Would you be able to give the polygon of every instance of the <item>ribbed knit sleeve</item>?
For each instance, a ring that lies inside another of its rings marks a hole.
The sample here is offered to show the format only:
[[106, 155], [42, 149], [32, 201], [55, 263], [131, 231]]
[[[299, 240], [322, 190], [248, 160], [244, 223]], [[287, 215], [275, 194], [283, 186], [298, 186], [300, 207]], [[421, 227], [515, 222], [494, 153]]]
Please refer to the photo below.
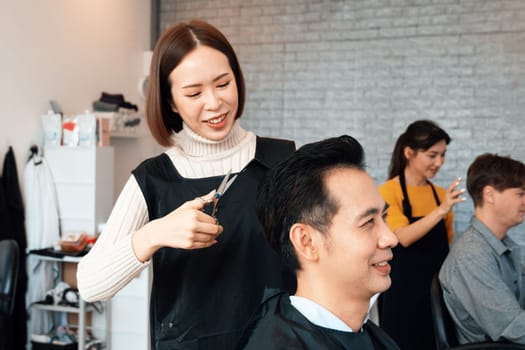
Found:
[[109, 299], [141, 272], [150, 262], [141, 263], [134, 254], [131, 241], [132, 234], [148, 221], [148, 215], [146, 203], [135, 178], [131, 176], [128, 180], [117, 200], [104, 229], [96, 243], [87, 255], [82, 258], [78, 265], [77, 276], [77, 281], [80, 294], [83, 299], [89, 302]]

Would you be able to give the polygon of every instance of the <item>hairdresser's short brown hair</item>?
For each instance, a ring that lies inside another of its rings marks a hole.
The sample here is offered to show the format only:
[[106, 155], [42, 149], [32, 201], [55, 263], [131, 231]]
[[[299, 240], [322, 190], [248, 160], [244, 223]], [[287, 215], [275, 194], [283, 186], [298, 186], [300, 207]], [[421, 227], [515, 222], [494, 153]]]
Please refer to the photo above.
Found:
[[483, 207], [483, 190], [485, 186], [492, 186], [498, 191], [503, 191], [509, 188], [525, 188], [525, 165], [521, 162], [505, 156], [499, 156], [496, 154], [485, 153], [477, 157], [468, 168], [467, 175], [467, 189], [474, 203], [475, 207]]
[[155, 47], [152, 58], [145, 104], [148, 125], [153, 136], [161, 146], [172, 146], [171, 134], [182, 129], [182, 117], [172, 109], [173, 99], [171, 93], [171, 85], [169, 79], [169, 75], [178, 65], [186, 55], [201, 45], [208, 46], [222, 52], [227, 58], [235, 77], [238, 93], [238, 109], [235, 118], [241, 118], [245, 101], [245, 87], [244, 78], [236, 55], [231, 45], [226, 38], [218, 29], [207, 23], [199, 20], [193, 20], [187, 23], [178, 23], [167, 29], [160, 37]]

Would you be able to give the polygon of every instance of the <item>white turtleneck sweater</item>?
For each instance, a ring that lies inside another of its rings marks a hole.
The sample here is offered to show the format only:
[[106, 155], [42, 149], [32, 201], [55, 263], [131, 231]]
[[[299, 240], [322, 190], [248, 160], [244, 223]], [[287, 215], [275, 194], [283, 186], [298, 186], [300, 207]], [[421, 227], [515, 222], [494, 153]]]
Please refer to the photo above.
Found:
[[[78, 264], [77, 281], [80, 293], [83, 299], [87, 301], [107, 300], [125, 286], [147, 266], [151, 261], [143, 263], [137, 259], [133, 251], [131, 240], [132, 234], [149, 221], [147, 206], [143, 195], [134, 176], [130, 176], [117, 200], [104, 229], [93, 248]], [[218, 141], [211, 141], [196, 134], [185, 124], [180, 132], [173, 136], [175, 145], [165, 152], [170, 158], [179, 173], [185, 178], [202, 178], [221, 175], [225, 174], [230, 169], [234, 172], [239, 172], [255, 157], [256, 141], [255, 134], [242, 129], [239, 123], [235, 122], [231, 132], [225, 139]]]

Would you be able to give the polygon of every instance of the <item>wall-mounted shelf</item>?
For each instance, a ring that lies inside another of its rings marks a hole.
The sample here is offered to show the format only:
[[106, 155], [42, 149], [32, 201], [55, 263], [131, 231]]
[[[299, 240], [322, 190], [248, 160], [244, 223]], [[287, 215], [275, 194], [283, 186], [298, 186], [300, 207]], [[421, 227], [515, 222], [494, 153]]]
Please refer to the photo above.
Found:
[[111, 138], [120, 138], [135, 139], [140, 137], [141, 136], [139, 132], [135, 131], [130, 132], [122, 131], [114, 131], [116, 132], [111, 132], [110, 135]]
[[121, 112], [96, 112], [97, 117], [109, 120], [109, 134], [111, 138], [127, 138], [131, 139], [138, 138], [146, 134], [145, 131], [145, 120], [143, 116], [136, 112], [123, 113]]

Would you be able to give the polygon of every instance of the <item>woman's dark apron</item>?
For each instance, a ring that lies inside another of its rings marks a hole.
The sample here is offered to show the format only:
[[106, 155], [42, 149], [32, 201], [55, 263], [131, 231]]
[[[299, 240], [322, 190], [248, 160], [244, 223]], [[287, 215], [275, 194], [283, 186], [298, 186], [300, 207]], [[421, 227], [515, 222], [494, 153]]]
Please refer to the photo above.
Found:
[[[392, 268], [391, 274], [392, 284], [389, 290], [382, 294], [380, 309], [380, 325], [398, 344], [402, 350], [430, 350], [435, 349], [435, 342], [430, 309], [430, 293], [431, 279], [439, 270], [449, 250], [446, 226], [443, 219], [421, 239], [406, 248], [399, 244], [393, 249], [394, 257], [391, 264]], [[405, 178], [403, 172], [399, 175], [399, 180], [403, 194], [403, 213], [408, 219], [410, 224], [422, 218], [412, 216], [412, 209], [407, 192]], [[431, 187], [437, 206], [441, 205], [433, 183], [428, 182]]]
[[[153, 280], [150, 309], [152, 349], [160, 350], [177, 349], [233, 349], [238, 341], [246, 324], [261, 302], [266, 286], [291, 290], [295, 289], [295, 277], [282, 266], [279, 256], [268, 245], [255, 212], [256, 189], [270, 167], [289, 156], [296, 146], [287, 141], [258, 138], [255, 159], [247, 165], [224, 194], [218, 204], [217, 217], [225, 231], [217, 237], [218, 243], [208, 248], [192, 250], [162, 248], [153, 255]], [[208, 193], [219, 185], [223, 176], [198, 179], [189, 179], [181, 177], [167, 155], [163, 154], [142, 163], [133, 173], [145, 197], [151, 221], [164, 216], [185, 202]]]

